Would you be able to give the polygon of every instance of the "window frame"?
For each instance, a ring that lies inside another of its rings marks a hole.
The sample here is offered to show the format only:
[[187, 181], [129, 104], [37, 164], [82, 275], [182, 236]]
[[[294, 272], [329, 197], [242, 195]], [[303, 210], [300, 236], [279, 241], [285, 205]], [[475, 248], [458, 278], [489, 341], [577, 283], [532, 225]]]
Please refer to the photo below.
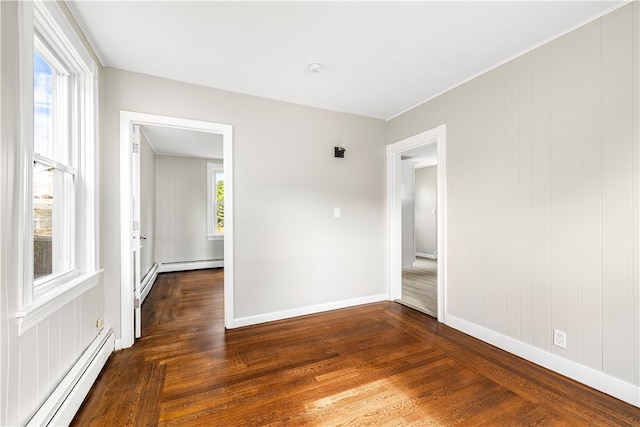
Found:
[[[76, 251], [78, 244], [77, 230], [64, 227], [64, 221], [69, 226], [75, 223], [76, 211], [77, 189], [79, 182], [78, 170], [73, 166], [77, 164], [77, 148], [79, 144], [77, 133], [72, 131], [71, 126], [72, 110], [77, 108], [78, 99], [72, 99], [72, 92], [75, 87], [74, 73], [69, 71], [69, 67], [61, 61], [54, 48], [50, 47], [43, 39], [38, 30], [34, 27], [34, 48], [51, 67], [54, 73], [52, 82], [53, 90], [52, 103], [54, 107], [52, 114], [52, 143], [55, 148], [49, 157], [35, 151], [35, 134], [32, 144], [32, 166], [36, 163], [51, 167], [57, 172], [71, 175], [73, 182], [73, 188], [70, 193], [64, 192], [58, 195], [62, 197], [62, 204], [71, 203], [70, 217], [63, 218], [59, 215], [54, 215], [52, 219], [52, 230], [58, 230], [71, 231], [70, 235], [62, 238], [53, 240], [53, 257], [52, 264], [56, 264], [56, 258], [60, 256], [68, 260], [61, 264], [68, 264], [69, 268], [59, 271], [55, 271], [48, 275], [36, 278], [33, 272], [33, 298], [37, 299], [39, 295], [46, 293], [57, 286], [75, 278], [80, 275], [77, 264]], [[31, 175], [31, 197], [33, 197], [33, 169]], [[54, 206], [61, 198], [54, 193]], [[31, 263], [33, 267], [35, 249], [32, 253]], [[31, 210], [33, 222], [33, 206]], [[33, 242], [33, 227], [31, 238]], [[58, 187], [54, 183], [54, 190]]]
[[[97, 175], [98, 117], [98, 65], [81, 40], [58, 3], [41, 0], [19, 3], [19, 12], [21, 24], [19, 32], [20, 81], [21, 163], [20, 221], [19, 228], [23, 237], [18, 244], [23, 254], [21, 262], [21, 287], [19, 309], [15, 314], [18, 321], [18, 331], [20, 335], [51, 314], [99, 283], [102, 271], [97, 268], [98, 242], [98, 179]], [[74, 201], [72, 222], [75, 231], [73, 257], [74, 269], [56, 274], [45, 276], [47, 280], [34, 280], [33, 213], [33, 164], [35, 160], [74, 174]], [[69, 100], [69, 116], [62, 119], [68, 122], [68, 134], [56, 135], [70, 140], [68, 160], [70, 164], [63, 164], [34, 152], [34, 52], [35, 48], [60, 75]]]
[[[214, 219], [215, 214], [217, 210], [218, 203], [214, 196], [214, 193], [217, 187], [217, 180], [216, 176], [218, 172], [224, 172], [224, 167], [223, 163], [215, 163], [209, 162], [207, 165], [207, 236], [208, 240], [220, 240], [224, 238], [224, 232], [220, 234], [217, 230], [216, 223]], [[224, 201], [222, 203], [224, 207]]]

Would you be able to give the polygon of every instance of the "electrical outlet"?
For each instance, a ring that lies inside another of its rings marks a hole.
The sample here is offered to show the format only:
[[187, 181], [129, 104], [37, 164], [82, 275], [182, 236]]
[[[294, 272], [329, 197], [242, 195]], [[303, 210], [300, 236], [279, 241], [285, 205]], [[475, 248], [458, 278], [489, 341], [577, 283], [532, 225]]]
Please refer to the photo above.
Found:
[[562, 331], [554, 329], [553, 334], [553, 344], [561, 348], [566, 349], [567, 341], [566, 333]]

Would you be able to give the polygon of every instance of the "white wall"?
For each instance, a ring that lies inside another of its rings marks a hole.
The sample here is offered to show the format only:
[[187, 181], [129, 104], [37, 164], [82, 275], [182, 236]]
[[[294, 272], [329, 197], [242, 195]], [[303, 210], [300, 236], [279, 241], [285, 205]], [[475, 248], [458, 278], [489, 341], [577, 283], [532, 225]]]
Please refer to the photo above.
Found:
[[[18, 7], [29, 7], [30, 3], [0, 2], [0, 37], [1, 41], [0, 62], [0, 194], [1, 198], [0, 211], [0, 329], [0, 425], [22, 425], [27, 422], [91, 342], [97, 336], [96, 320], [103, 317], [103, 287], [102, 283], [62, 307], [19, 336], [15, 315], [24, 283], [23, 268], [25, 245], [29, 245], [20, 232], [25, 220], [23, 205], [25, 182], [22, 177], [24, 163], [20, 161], [21, 141], [19, 116], [20, 104], [18, 40]], [[61, 5], [63, 12], [70, 16], [65, 6]]]
[[[385, 269], [385, 158], [384, 121], [233, 93], [114, 69], [106, 68], [104, 127], [106, 136], [102, 144], [103, 169], [116, 177], [119, 172], [119, 111], [124, 110], [224, 123], [233, 125], [235, 241], [235, 317], [241, 318], [387, 293]], [[120, 317], [119, 238], [120, 197], [118, 184], [105, 186], [103, 207], [105, 276], [108, 320], [119, 330]], [[333, 146], [343, 135], [348, 142], [345, 159], [333, 158]], [[341, 218], [333, 218], [334, 207], [341, 207]]]
[[156, 155], [150, 145], [147, 137], [144, 132], [140, 132], [140, 234], [146, 236], [146, 239], [141, 241], [140, 257], [141, 269], [141, 277], [145, 277], [156, 261], [155, 247], [156, 241]]
[[414, 180], [414, 171], [415, 163], [409, 160], [403, 160], [401, 168], [401, 195], [402, 235], [402, 268], [408, 268], [412, 267], [415, 260], [415, 223], [414, 218], [415, 214], [414, 191], [415, 193]]
[[207, 240], [207, 163], [215, 161], [205, 159], [158, 155], [156, 159], [156, 203], [155, 207], [157, 220], [156, 227], [156, 261], [162, 263], [224, 259], [224, 244], [222, 240]]
[[437, 250], [437, 218], [436, 214], [437, 186], [437, 166], [430, 166], [432, 167], [419, 168], [415, 170], [415, 231], [416, 253], [425, 255], [434, 256]]
[[[447, 295], [448, 315], [587, 367], [629, 384], [640, 385], [639, 232], [638, 125], [639, 3], [635, 2], [487, 73], [388, 122], [388, 144], [446, 123], [447, 129]], [[552, 346], [553, 328], [567, 332], [567, 350]]]

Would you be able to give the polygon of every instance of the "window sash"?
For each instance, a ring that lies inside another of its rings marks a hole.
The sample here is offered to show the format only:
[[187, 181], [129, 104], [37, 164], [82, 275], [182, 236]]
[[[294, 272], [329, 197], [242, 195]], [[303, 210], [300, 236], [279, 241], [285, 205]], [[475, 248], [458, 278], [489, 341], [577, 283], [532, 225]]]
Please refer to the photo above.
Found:
[[209, 239], [220, 238], [224, 236], [224, 219], [222, 219], [222, 227], [220, 227], [220, 222], [218, 218], [219, 209], [222, 208], [222, 214], [224, 217], [224, 196], [222, 200], [218, 200], [217, 195], [217, 190], [219, 182], [224, 182], [224, 173], [222, 164], [208, 163], [208, 172], [207, 176], [208, 180], [207, 187], [208, 191], [207, 198], [207, 235]]

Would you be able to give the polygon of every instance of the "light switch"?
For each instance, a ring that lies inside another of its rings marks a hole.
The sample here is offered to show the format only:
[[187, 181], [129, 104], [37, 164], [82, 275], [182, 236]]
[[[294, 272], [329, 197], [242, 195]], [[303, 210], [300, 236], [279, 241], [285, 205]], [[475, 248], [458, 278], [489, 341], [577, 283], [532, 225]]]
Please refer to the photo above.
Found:
[[340, 209], [339, 207], [335, 207], [334, 210], [334, 218], [339, 218], [341, 215]]

